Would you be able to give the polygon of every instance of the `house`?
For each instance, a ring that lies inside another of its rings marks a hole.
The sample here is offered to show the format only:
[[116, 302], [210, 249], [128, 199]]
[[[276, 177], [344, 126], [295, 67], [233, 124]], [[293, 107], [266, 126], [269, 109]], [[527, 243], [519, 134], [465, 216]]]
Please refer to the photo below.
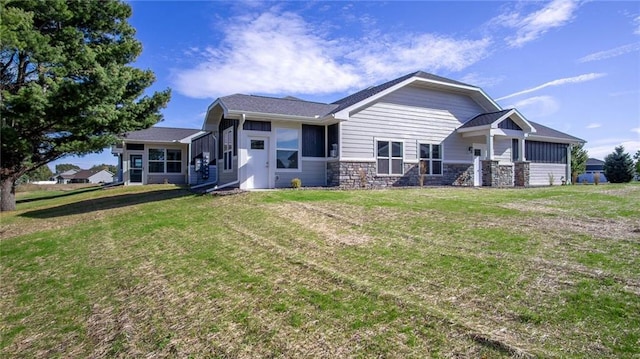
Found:
[[604, 161], [598, 159], [592, 158], [588, 158], [586, 165], [585, 172], [579, 175], [577, 179], [578, 183], [595, 183], [595, 177], [599, 175], [599, 182], [608, 182], [604, 173]]
[[[128, 185], [162, 183], [189, 184], [196, 184], [203, 181], [210, 181], [215, 182], [217, 173], [215, 169], [215, 158], [213, 154], [213, 137], [198, 129], [171, 128], [165, 127], [152, 127], [144, 130], [125, 133], [117, 144], [112, 147], [112, 154], [118, 157], [118, 172], [116, 176], [116, 181]], [[202, 153], [207, 151], [212, 154], [203, 160], [207, 163], [207, 169], [211, 168], [211, 176], [203, 175], [204, 171], [196, 171], [190, 164], [203, 161]], [[192, 148], [202, 149], [204, 145], [205, 151], [200, 151], [196, 158], [192, 158]]]
[[63, 172], [59, 174], [53, 176], [51, 179], [55, 181], [59, 184], [65, 184], [70, 183], [70, 181], [78, 170], [71, 169]]
[[55, 176], [54, 178], [58, 184], [79, 183], [111, 183], [113, 180], [114, 174], [109, 171], [105, 170], [69, 170]]
[[[358, 92], [332, 103], [311, 102], [292, 97], [279, 98], [238, 94], [218, 98], [208, 107], [201, 132], [183, 138], [194, 172], [200, 173], [200, 168], [218, 173], [215, 179], [218, 188], [230, 186], [246, 189], [289, 187], [292, 179], [299, 178], [304, 186], [335, 186], [345, 188], [433, 185], [490, 186], [494, 187], [550, 185], [570, 180], [570, 148], [585, 141], [526, 119], [517, 109], [503, 109], [479, 87], [419, 71]], [[150, 153], [148, 147], [137, 145], [143, 168]], [[207, 154], [213, 167], [198, 167], [197, 157], [203, 158], [203, 152]], [[135, 131], [123, 140], [122, 147], [127, 151], [137, 135]], [[196, 142], [195, 137], [208, 143], [208, 147]], [[195, 139], [189, 147], [188, 138]]]
[[305, 101], [294, 98], [275, 98], [237, 94], [218, 98], [208, 107], [203, 128], [217, 139], [218, 186], [237, 186], [243, 189], [289, 187], [293, 178], [300, 178], [303, 186], [375, 187], [400, 186], [414, 186], [423, 183], [429, 185], [498, 186], [528, 186], [557, 184], [570, 179], [570, 148], [583, 140], [528, 120], [516, 109], [503, 109], [479, 87], [419, 71], [361, 91], [329, 104]]

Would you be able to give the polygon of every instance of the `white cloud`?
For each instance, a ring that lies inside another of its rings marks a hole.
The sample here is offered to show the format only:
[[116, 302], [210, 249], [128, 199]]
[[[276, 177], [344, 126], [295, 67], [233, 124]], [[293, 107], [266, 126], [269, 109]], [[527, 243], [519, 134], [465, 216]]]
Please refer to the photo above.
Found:
[[577, 60], [581, 63], [593, 61], [597, 61], [619, 56], [632, 52], [640, 50], [640, 42], [637, 43], [629, 44], [614, 48], [614, 49], [607, 50], [594, 53], [588, 55]]
[[473, 72], [475, 73], [470, 73], [462, 77], [459, 81], [465, 83], [483, 88], [489, 88], [494, 86], [500, 83], [504, 80], [504, 76], [496, 77], [484, 76], [480, 74]]
[[515, 12], [504, 14], [496, 18], [492, 23], [516, 29], [515, 35], [505, 38], [509, 46], [514, 47], [521, 47], [525, 44], [536, 39], [552, 28], [560, 27], [566, 24], [572, 20], [574, 11], [578, 8], [579, 4], [571, 0], [554, 0], [538, 11], [525, 15]]
[[522, 112], [529, 113], [533, 117], [541, 117], [548, 116], [557, 112], [560, 106], [554, 98], [549, 96], [537, 96], [535, 97], [527, 98], [505, 107], [506, 108], [515, 108]]
[[640, 127], [636, 128], [632, 128], [631, 130], [632, 132], [636, 132], [636, 133], [640, 134]]
[[174, 72], [174, 81], [177, 90], [187, 96], [199, 98], [215, 97], [222, 94], [259, 92], [264, 93], [327, 93], [352, 87], [360, 82], [360, 78], [354, 73], [352, 65], [339, 63], [334, 60], [331, 53], [336, 45], [312, 33], [305, 22], [297, 15], [290, 13], [279, 15], [265, 13], [245, 23], [233, 22], [227, 27], [223, 44], [218, 48], [208, 48], [206, 52], [207, 59], [194, 68]]
[[401, 38], [395, 38], [388, 36], [381, 39], [375, 38], [359, 45], [346, 56], [355, 61], [361, 69], [367, 72], [368, 77], [387, 78], [418, 70], [425, 70], [435, 72], [444, 70], [453, 71], [459, 71], [478, 61], [486, 56], [490, 43], [489, 39], [475, 40], [459, 40], [431, 34], [421, 34], [412, 36], [405, 36]]
[[563, 78], [555, 80], [550, 81], [538, 86], [528, 89], [524, 90], [496, 99], [498, 101], [517, 96], [537, 91], [547, 87], [558, 86], [573, 83], [579, 83], [593, 80], [597, 79], [606, 75], [607, 74], [601, 73], [590, 73], [568, 78]]
[[[255, 16], [245, 16], [228, 20], [229, 24], [224, 27], [224, 40], [215, 47], [211, 46], [200, 51], [201, 60], [196, 66], [186, 69], [174, 69], [172, 74], [173, 84], [177, 91], [187, 96], [197, 98], [210, 98], [235, 93], [290, 94], [325, 94], [353, 90], [368, 84], [418, 70], [435, 71], [460, 71], [488, 55], [490, 40], [486, 39], [474, 40], [458, 39], [430, 34], [388, 34], [360, 39], [330, 38], [322, 28], [316, 28], [295, 13], [278, 13], [273, 10]], [[193, 53], [195, 47], [186, 50]]]
[[640, 15], [638, 16], [636, 16], [633, 21], [636, 28], [633, 34], [640, 35]]
[[632, 157], [640, 148], [640, 140], [618, 139], [607, 139], [605, 140], [599, 140], [592, 143], [588, 141], [585, 145], [585, 150], [587, 150], [589, 157], [605, 160], [604, 159], [607, 155], [612, 153], [615, 149], [615, 147], [622, 145], [626, 153], [629, 153]]
[[588, 125], [585, 127], [588, 129], [593, 129], [600, 128], [602, 125], [598, 123], [592, 123]]

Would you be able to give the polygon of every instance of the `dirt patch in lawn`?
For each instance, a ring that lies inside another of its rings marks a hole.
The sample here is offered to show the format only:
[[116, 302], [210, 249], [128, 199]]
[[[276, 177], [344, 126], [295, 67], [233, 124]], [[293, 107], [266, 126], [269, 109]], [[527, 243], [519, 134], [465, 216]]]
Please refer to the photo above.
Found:
[[314, 232], [328, 243], [335, 245], [358, 245], [367, 243], [374, 240], [361, 229], [362, 223], [361, 218], [348, 217], [331, 210], [318, 206], [301, 203], [284, 203], [274, 207], [274, 213]]
[[563, 214], [568, 212], [563, 209], [557, 207], [555, 202], [546, 200], [544, 201], [537, 201], [519, 202], [505, 203], [500, 206], [504, 208], [516, 210], [522, 212], [529, 212], [547, 214]]

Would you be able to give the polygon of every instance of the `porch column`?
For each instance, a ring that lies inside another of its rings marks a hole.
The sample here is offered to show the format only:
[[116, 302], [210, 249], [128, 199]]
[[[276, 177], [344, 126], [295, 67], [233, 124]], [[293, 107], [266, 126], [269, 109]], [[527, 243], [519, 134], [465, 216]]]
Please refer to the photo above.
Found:
[[487, 142], [487, 160], [493, 160], [494, 156], [494, 151], [493, 147], [494, 139], [494, 135], [491, 133], [490, 133], [486, 136]]
[[519, 140], [520, 149], [519, 154], [519, 161], [523, 161], [522, 162], [526, 161], [525, 150], [525, 140], [526, 139], [522, 138], [520, 139]]

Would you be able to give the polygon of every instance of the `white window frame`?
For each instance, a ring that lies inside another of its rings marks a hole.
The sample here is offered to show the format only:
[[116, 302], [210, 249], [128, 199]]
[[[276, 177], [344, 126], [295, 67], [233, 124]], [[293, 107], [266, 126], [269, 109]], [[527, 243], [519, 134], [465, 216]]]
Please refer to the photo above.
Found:
[[[275, 164], [276, 162], [275, 171], [278, 172], [302, 172], [302, 143], [301, 145], [302, 137], [302, 133], [301, 127], [276, 127], [274, 132], [275, 144]], [[278, 156], [278, 150], [287, 151], [296, 151], [297, 155], [297, 168], [280, 168], [277, 166]], [[283, 147], [278, 146], [278, 135], [280, 131], [295, 131], [297, 135], [297, 148], [293, 148]]]
[[[443, 171], [444, 173], [443, 166], [444, 160], [443, 147], [442, 143], [438, 143], [418, 142], [417, 153], [419, 164], [419, 166], [421, 161], [426, 161], [429, 165], [429, 171], [423, 175], [436, 176], [443, 176]], [[429, 147], [429, 157], [422, 157], [421, 150], [421, 146], [428, 145]], [[437, 174], [433, 174], [434, 162], [439, 161], [440, 172], [441, 173]], [[433, 158], [433, 146], [439, 146], [439, 158]]]
[[[182, 158], [182, 149], [176, 148], [170, 148], [150, 147], [147, 149], [148, 167], [148, 174], [178, 174], [183, 173]], [[180, 151], [180, 160], [168, 160], [168, 150], [176, 151]], [[169, 172], [167, 164], [169, 163], [180, 163], [180, 172]], [[163, 160], [152, 160], [150, 154], [151, 151], [162, 151], [163, 155]], [[163, 163], [163, 172], [151, 171], [151, 163]]]
[[231, 126], [224, 130], [223, 131], [223, 172], [233, 172], [233, 152], [234, 148], [233, 137], [233, 126]]
[[[379, 176], [400, 177], [404, 175], [404, 167], [405, 159], [406, 145], [403, 140], [382, 138], [374, 138], [374, 149], [376, 168], [376, 175]], [[378, 142], [387, 142], [388, 144], [389, 156], [379, 156], [378, 149]], [[389, 160], [389, 167], [387, 173], [381, 173], [379, 167], [379, 160]], [[393, 143], [400, 143], [402, 146], [402, 156], [393, 156]], [[401, 173], [393, 173], [393, 160], [397, 160], [401, 160]]]

